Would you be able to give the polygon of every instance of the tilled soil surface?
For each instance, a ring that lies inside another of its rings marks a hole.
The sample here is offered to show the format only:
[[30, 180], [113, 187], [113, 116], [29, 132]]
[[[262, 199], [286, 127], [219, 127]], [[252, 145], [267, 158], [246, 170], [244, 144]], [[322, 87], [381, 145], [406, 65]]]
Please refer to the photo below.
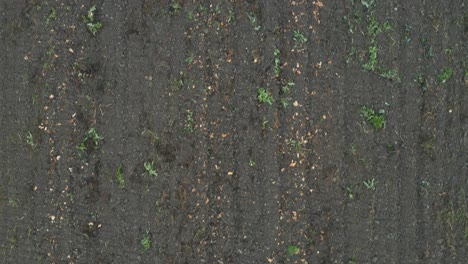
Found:
[[468, 263], [468, 14], [464, 0], [388, 0], [245, 1], [81, 0], [0, 0], [0, 263], [418, 263]]

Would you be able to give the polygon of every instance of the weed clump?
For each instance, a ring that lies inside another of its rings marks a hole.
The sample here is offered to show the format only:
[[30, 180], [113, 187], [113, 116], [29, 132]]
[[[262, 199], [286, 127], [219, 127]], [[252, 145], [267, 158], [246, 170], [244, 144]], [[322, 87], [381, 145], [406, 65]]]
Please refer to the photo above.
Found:
[[361, 115], [365, 118], [366, 118], [369, 123], [377, 130], [383, 128], [385, 124], [385, 111], [382, 109], [377, 112], [373, 109], [371, 107], [363, 106], [362, 106], [360, 110]]

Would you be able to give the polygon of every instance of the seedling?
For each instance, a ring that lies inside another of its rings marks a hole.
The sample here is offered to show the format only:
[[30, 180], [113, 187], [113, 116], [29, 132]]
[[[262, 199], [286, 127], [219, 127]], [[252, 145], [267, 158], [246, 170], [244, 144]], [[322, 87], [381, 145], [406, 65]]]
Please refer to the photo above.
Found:
[[426, 90], [426, 77], [425, 79], [424, 75], [420, 74], [415, 77], [414, 82], [415, 82], [424, 90]]
[[230, 9], [228, 10], [229, 14], [227, 19], [227, 23], [230, 24], [234, 24], [236, 21], [236, 15], [233, 9]]
[[102, 28], [102, 23], [99, 21], [95, 21], [95, 16], [96, 6], [93, 6], [88, 10], [87, 15], [88, 16], [83, 15], [82, 18], [83, 20], [86, 24], [89, 31], [94, 35], [96, 35], [98, 31]]
[[250, 159], [249, 161], [249, 165], [250, 167], [254, 167], [256, 164], [256, 162], [254, 160]]
[[295, 86], [295, 83], [294, 82], [290, 80], [287, 84], [281, 87], [281, 93], [284, 94], [288, 93], [289, 92], [291, 88]]
[[170, 5], [169, 6], [169, 11], [170, 15], [173, 15], [179, 12], [180, 12], [181, 8], [182, 8], [180, 3], [177, 1], [172, 1]]
[[184, 127], [184, 131], [190, 133], [194, 132], [195, 125], [193, 117], [193, 112], [189, 110], [187, 110], [186, 113], [186, 115]]
[[295, 46], [293, 47], [298, 47], [298, 46], [303, 44], [307, 42], [308, 40], [303, 33], [302, 34], [299, 30], [295, 30], [293, 34], [293, 39], [295, 43]]
[[391, 69], [389, 70], [381, 70], [380, 75], [382, 77], [387, 79], [392, 80], [399, 83], [401, 80], [399, 76], [398, 71], [395, 69]]
[[301, 151], [302, 149], [302, 142], [292, 139], [290, 139], [288, 143], [289, 143], [289, 145], [294, 147], [297, 151]]
[[384, 28], [384, 29], [388, 30], [392, 29], [392, 27], [389, 21], [386, 21], [383, 26]]
[[314, 245], [315, 243], [315, 237], [317, 233], [315, 229], [311, 228], [308, 231], [307, 235], [306, 236], [307, 239], [310, 244], [310, 245]]
[[371, 179], [363, 181], [364, 185], [368, 188], [367, 189], [375, 191], [376, 187], [376, 182], [374, 178], [372, 179]]
[[438, 79], [439, 83], [445, 83], [451, 78], [453, 74], [453, 70], [450, 68], [447, 67], [443, 69], [442, 73], [438, 75]]
[[85, 137], [84, 142], [89, 141], [87, 140], [92, 140], [93, 144], [96, 146], [98, 146], [99, 142], [104, 139], [104, 137], [98, 134], [95, 128], [91, 128], [85, 133]]
[[274, 52], [274, 72], [277, 78], [279, 76], [282, 70], [281, 62], [280, 57], [280, 51], [277, 49], [275, 49]]
[[35, 148], [36, 144], [34, 143], [34, 139], [32, 134], [30, 134], [32, 133], [28, 131], [28, 133], [26, 137], [26, 141], [28, 145], [32, 148]]
[[193, 62], [195, 58], [193, 53], [188, 54], [190, 55], [185, 59], [185, 62], [188, 64], [192, 64], [192, 62]]
[[287, 108], [289, 105], [290, 100], [291, 102], [291, 98], [281, 98], [280, 101], [281, 105], [283, 108]]
[[266, 103], [270, 105], [272, 105], [274, 101], [273, 97], [271, 95], [265, 88], [261, 87], [259, 87], [258, 90], [258, 94], [257, 98], [260, 103]]
[[81, 143], [76, 147], [80, 152], [84, 152], [86, 149], [86, 147], [84, 143], [83, 142]]
[[144, 167], [147, 172], [149, 176], [157, 177], [157, 174], [155, 169], [154, 168], [154, 161], [150, 162], [146, 162], [144, 163]]
[[140, 242], [142, 247], [141, 252], [143, 253], [147, 251], [151, 246], [152, 244], [151, 235], [147, 229], [146, 232], [143, 236], [142, 240]]
[[57, 18], [57, 13], [56, 9], [52, 7], [51, 11], [50, 11], [48, 16], [46, 18], [46, 26], [49, 26], [50, 22], [55, 21]]
[[265, 117], [263, 117], [262, 124], [262, 129], [264, 129], [264, 130], [268, 128], [269, 126], [269, 120]]
[[356, 145], [352, 144], [350, 148], [350, 152], [352, 155], [356, 155], [357, 151], [357, 149]]
[[85, 132], [85, 135], [82, 142], [76, 147], [79, 151], [84, 152], [90, 144], [94, 145], [95, 147], [98, 146], [100, 141], [104, 139], [104, 137], [98, 134], [98, 133], [95, 128], [90, 128], [89, 130]]
[[345, 192], [346, 196], [351, 200], [353, 200], [355, 196], [354, 197], [354, 193], [353, 191], [350, 187], [346, 187]]
[[123, 166], [121, 165], [123, 164], [119, 165], [116, 171], [116, 178], [119, 185], [119, 188], [123, 189], [125, 184], [122, 168]]
[[298, 246], [294, 245], [289, 245], [287, 249], [288, 252], [290, 256], [292, 256], [296, 255], [300, 252], [300, 248]]
[[261, 26], [259, 25], [257, 25], [257, 15], [253, 12], [249, 12], [251, 13], [247, 13], [248, 18], [249, 18], [251, 24], [254, 28], [255, 31], [257, 31], [261, 29]]
[[377, 113], [371, 108], [366, 106], [362, 106], [360, 110], [362, 116], [367, 119], [367, 120], [376, 130], [379, 129], [383, 128], [385, 124], [385, 111], [382, 109], [377, 112]]

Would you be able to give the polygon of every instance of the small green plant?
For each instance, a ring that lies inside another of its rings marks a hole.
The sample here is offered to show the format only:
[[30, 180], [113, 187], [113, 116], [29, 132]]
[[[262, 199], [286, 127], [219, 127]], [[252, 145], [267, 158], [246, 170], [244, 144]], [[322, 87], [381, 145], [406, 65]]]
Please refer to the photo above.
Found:
[[389, 30], [393, 28], [392, 27], [389, 21], [386, 21], [383, 25], [383, 26], [385, 30]]
[[192, 64], [195, 58], [193, 53], [190, 53], [189, 55], [185, 60], [186, 63], [188, 64]]
[[281, 93], [284, 94], [288, 93], [289, 92], [291, 88], [295, 86], [295, 83], [294, 82], [290, 80], [287, 84], [281, 87]]
[[445, 67], [442, 72], [438, 75], [438, 79], [439, 83], [445, 83], [451, 78], [453, 74], [453, 70], [451, 68]]
[[306, 233], [306, 238], [308, 241], [310, 245], [314, 245], [315, 243], [315, 238], [317, 234], [316, 230], [313, 228], [309, 228], [307, 234]]
[[259, 25], [257, 25], [257, 15], [253, 12], [249, 12], [251, 13], [247, 13], [247, 15], [251, 24], [254, 28], [255, 31], [257, 31], [261, 29], [261, 26]]
[[186, 113], [186, 115], [184, 127], [184, 131], [190, 133], [194, 132], [195, 126], [194, 120], [193, 117], [193, 112], [191, 110], [187, 110]]
[[85, 135], [82, 142], [76, 147], [80, 152], [84, 152], [87, 148], [87, 145], [91, 144], [96, 147], [98, 146], [100, 141], [104, 139], [104, 137], [98, 134], [98, 133], [95, 128], [91, 128], [85, 132]]
[[156, 170], [154, 168], [154, 161], [150, 162], [146, 162], [144, 163], [144, 167], [147, 172], [149, 176], [157, 177], [158, 176]]
[[272, 105], [274, 101], [273, 97], [271, 95], [265, 88], [261, 87], [259, 87], [258, 90], [258, 94], [257, 98], [260, 103], [266, 103], [270, 105]]
[[274, 52], [274, 72], [276, 77], [277, 77], [281, 74], [282, 68], [280, 57], [280, 51], [277, 49], [275, 49]]
[[362, 106], [360, 110], [362, 116], [367, 119], [367, 120], [376, 130], [379, 129], [383, 128], [385, 124], [385, 111], [382, 109], [377, 112], [376, 112], [371, 108], [366, 106]]
[[303, 33], [302, 34], [299, 30], [295, 30], [293, 33], [293, 39], [295, 43], [295, 48], [302, 45], [308, 41], [308, 40]]
[[229, 24], [234, 24], [236, 21], [236, 15], [233, 9], [229, 8], [228, 12], [229, 12], [227, 20], [228, 25]]
[[55, 21], [57, 18], [57, 13], [56, 9], [52, 7], [51, 11], [49, 13], [46, 17], [46, 26], [49, 26], [50, 22]]
[[263, 117], [262, 121], [261, 125], [262, 123], [262, 129], [266, 130], [265, 129], [269, 128], [269, 120], [265, 117]]
[[95, 146], [98, 146], [99, 142], [104, 139], [104, 137], [98, 134], [95, 128], [90, 128], [85, 134], [85, 138], [84, 140], [85, 142], [89, 140], [91, 140]]
[[415, 77], [414, 82], [415, 82], [424, 90], [426, 90], [426, 79], [424, 75], [420, 74]]
[[86, 17], [84, 14], [82, 17], [83, 21], [85, 22], [88, 29], [93, 35], [96, 35], [98, 31], [102, 28], [102, 23], [99, 21], [95, 21], [95, 16], [96, 6], [92, 6], [88, 11]]
[[352, 144], [351, 143], [350, 152], [353, 156], [356, 155], [357, 151], [357, 149], [356, 145]]
[[374, 178], [372, 179], [370, 179], [363, 181], [364, 185], [368, 188], [367, 189], [375, 191], [376, 187], [376, 182]]
[[353, 200], [355, 196], [354, 197], [354, 193], [352, 189], [350, 188], [352, 187], [346, 187], [345, 189], [345, 193], [347, 197], [351, 200]]
[[369, 54], [369, 58], [368, 62], [363, 65], [363, 69], [367, 71], [374, 71], [377, 69], [378, 61], [377, 57], [378, 49], [377, 45], [376, 43], [372, 43], [369, 47], [368, 50]]
[[289, 98], [281, 98], [280, 101], [280, 103], [283, 108], [287, 108], [288, 107], [290, 103], [289, 102], [293, 99]]
[[177, 1], [172, 1], [170, 5], [169, 6], [169, 14], [171, 15], [175, 15], [175, 14], [180, 12], [182, 8], [181, 4]]
[[36, 145], [34, 141], [33, 134], [32, 136], [31, 132], [28, 131], [28, 134], [26, 136], [26, 141], [28, 145], [32, 148], [35, 148]]
[[254, 167], [256, 164], [256, 162], [254, 160], [250, 159], [249, 161], [249, 165], [250, 167]]
[[380, 76], [387, 79], [392, 80], [399, 83], [400, 82], [401, 82], [398, 71], [395, 69], [390, 69], [388, 70], [381, 70], [380, 72]]
[[81, 152], [84, 152], [86, 149], [85, 143], [82, 142], [76, 147], [77, 149], [78, 150]]
[[116, 171], [116, 178], [119, 185], [119, 188], [124, 188], [125, 183], [123, 173], [122, 166], [123, 168], [122, 164], [120, 165], [119, 165]]
[[288, 143], [289, 143], [290, 146], [294, 147], [297, 151], [301, 151], [302, 149], [302, 142], [292, 139], [290, 139]]
[[287, 249], [289, 255], [292, 256], [296, 255], [300, 252], [300, 248], [298, 246], [294, 245], [289, 245]]
[[404, 35], [404, 40], [406, 44], [407, 42], [407, 44], [411, 42], [411, 38], [410, 35], [412, 30], [412, 26], [408, 24], [405, 24]]
[[150, 248], [152, 244], [151, 235], [149, 231], [147, 229], [145, 234], [143, 234], [143, 238], [141, 239], [140, 243], [142, 247], [141, 252], [143, 253], [150, 249]]

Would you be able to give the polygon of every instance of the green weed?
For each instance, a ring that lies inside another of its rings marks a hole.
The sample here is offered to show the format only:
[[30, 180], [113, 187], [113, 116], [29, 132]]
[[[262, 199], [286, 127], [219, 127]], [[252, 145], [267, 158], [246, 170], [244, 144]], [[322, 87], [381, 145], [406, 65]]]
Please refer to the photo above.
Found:
[[150, 248], [152, 244], [151, 235], [149, 231], [147, 229], [146, 232], [143, 236], [143, 237], [140, 242], [140, 243], [142, 247], [141, 252], [143, 253], [150, 249]]
[[370, 179], [363, 181], [364, 185], [368, 188], [367, 189], [375, 191], [376, 187], [376, 182], [374, 178], [372, 179]]
[[50, 12], [49, 13], [46, 17], [46, 26], [49, 26], [50, 22], [55, 21], [57, 18], [57, 13], [56, 9], [52, 7]]
[[146, 162], [144, 163], [144, 167], [147, 172], [149, 176], [157, 177], [158, 176], [156, 171], [154, 167], [154, 161], [150, 162]]
[[292, 256], [296, 255], [300, 252], [300, 248], [298, 246], [294, 245], [289, 245], [287, 249], [289, 255]]
[[281, 74], [282, 68], [280, 57], [280, 51], [277, 49], [275, 49], [274, 52], [274, 72], [276, 77], [277, 77]]
[[193, 53], [190, 53], [189, 55], [185, 60], [186, 63], [188, 64], [192, 64], [195, 58]]
[[426, 90], [426, 79], [424, 75], [420, 74], [418, 75], [414, 78], [414, 82], [416, 82], [420, 87], [421, 88], [424, 90]]
[[254, 12], [250, 12], [248, 13], [247, 14], [247, 15], [252, 26], [253, 26], [255, 31], [257, 31], [261, 29], [261, 26], [259, 25], [257, 25], [257, 16]]
[[236, 21], [236, 15], [233, 9], [230, 8], [228, 11], [229, 15], [228, 13], [227, 23], [230, 24], [234, 24]]
[[411, 42], [411, 38], [410, 35], [412, 30], [412, 26], [408, 24], [405, 25], [404, 34], [404, 42], [408, 44]]
[[290, 98], [281, 98], [280, 101], [280, 103], [283, 108], [287, 108], [289, 106], [290, 102], [292, 99]]
[[85, 137], [84, 141], [86, 141], [91, 140], [95, 146], [98, 146], [99, 142], [104, 139], [104, 137], [98, 134], [98, 133], [95, 128], [91, 128], [85, 133]]
[[281, 87], [281, 93], [284, 94], [288, 93], [289, 92], [291, 88], [295, 86], [295, 83], [294, 82], [290, 80], [287, 84]]
[[346, 187], [345, 190], [345, 195], [351, 200], [353, 200], [355, 196], [354, 197], [354, 193], [352, 189], [350, 188], [352, 187]]
[[360, 110], [361, 115], [365, 118], [366, 118], [369, 123], [377, 130], [383, 128], [385, 124], [385, 113], [383, 109], [379, 110], [377, 113], [371, 108], [366, 106], [362, 106]]
[[308, 40], [303, 33], [302, 34], [299, 30], [295, 30], [293, 33], [293, 39], [295, 43], [295, 46], [293, 47], [298, 48], [296, 47], [301, 46], [308, 41]]
[[382, 77], [387, 79], [392, 80], [399, 83], [400, 82], [401, 82], [398, 71], [395, 69], [391, 69], [389, 70], [381, 70], [380, 75]]
[[122, 168], [123, 166], [121, 165], [123, 164], [119, 165], [116, 171], [116, 178], [119, 185], [119, 188], [124, 188], [125, 184]]
[[263, 117], [262, 122], [262, 129], [264, 129], [264, 130], [268, 128], [269, 126], [269, 120], [265, 117]]
[[453, 70], [451, 68], [445, 67], [441, 73], [437, 76], [438, 78], [439, 83], [445, 84], [443, 83], [445, 83], [451, 78], [453, 74]]
[[190, 133], [194, 132], [195, 127], [195, 123], [193, 117], [193, 112], [191, 110], [187, 110], [186, 113], [184, 128], [184, 131]]
[[96, 35], [98, 31], [102, 28], [102, 23], [99, 21], [95, 21], [95, 16], [96, 6], [93, 6], [88, 10], [87, 15], [88, 16], [83, 15], [82, 18], [84, 22], [85, 22], [88, 29], [93, 35]]
[[96, 147], [100, 144], [98, 143], [104, 139], [104, 137], [99, 134], [96, 130], [95, 128], [91, 128], [85, 132], [85, 135], [82, 142], [76, 147], [79, 151], [83, 152], [88, 148], [86, 147], [89, 143], [87, 142], [91, 142], [92, 145]]
[[181, 4], [177, 1], [172, 1], [169, 6], [169, 13], [171, 16], [176, 14], [180, 12], [182, 8]]
[[310, 245], [315, 245], [315, 237], [317, 234], [316, 230], [312, 228], [310, 228], [307, 233], [306, 238], [308, 241]]
[[35, 148], [36, 145], [34, 141], [33, 134], [32, 136], [31, 132], [28, 131], [28, 134], [26, 136], [26, 141], [28, 145], [32, 148]]
[[292, 139], [290, 139], [288, 143], [290, 146], [294, 147], [297, 151], [301, 151], [302, 149], [302, 142]]
[[254, 160], [250, 159], [249, 161], [249, 165], [250, 167], [254, 167], [256, 164], [256, 162]]
[[274, 102], [274, 100], [270, 93], [264, 88], [263, 87], [259, 87], [258, 90], [258, 94], [257, 98], [260, 103], [266, 103], [270, 105], [272, 105]]

